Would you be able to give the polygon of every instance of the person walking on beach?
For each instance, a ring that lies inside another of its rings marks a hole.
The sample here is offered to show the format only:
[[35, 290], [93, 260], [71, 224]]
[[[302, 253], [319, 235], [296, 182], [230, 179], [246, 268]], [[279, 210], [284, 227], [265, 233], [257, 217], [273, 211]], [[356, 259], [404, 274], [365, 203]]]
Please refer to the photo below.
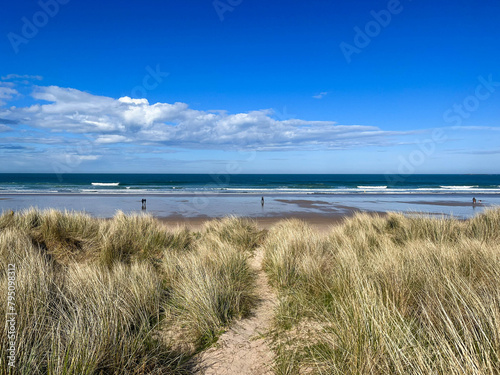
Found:
[[261, 204], [263, 208], [264, 205], [264, 197], [261, 198]]
[[476, 203], [476, 198], [474, 197], [473, 196], [472, 201], [473, 205], [477, 204]]

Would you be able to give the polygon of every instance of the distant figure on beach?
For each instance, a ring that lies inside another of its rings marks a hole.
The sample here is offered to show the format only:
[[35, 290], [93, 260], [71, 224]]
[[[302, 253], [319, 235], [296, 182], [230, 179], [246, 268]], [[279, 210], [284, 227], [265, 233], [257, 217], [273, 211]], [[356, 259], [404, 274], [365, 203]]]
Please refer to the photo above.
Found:
[[146, 208], [146, 199], [142, 199], [142, 209], [145, 210]]
[[261, 204], [263, 208], [264, 205], [264, 197], [261, 198]]
[[477, 204], [476, 203], [476, 198], [474, 197], [473, 196], [472, 201], [473, 205]]

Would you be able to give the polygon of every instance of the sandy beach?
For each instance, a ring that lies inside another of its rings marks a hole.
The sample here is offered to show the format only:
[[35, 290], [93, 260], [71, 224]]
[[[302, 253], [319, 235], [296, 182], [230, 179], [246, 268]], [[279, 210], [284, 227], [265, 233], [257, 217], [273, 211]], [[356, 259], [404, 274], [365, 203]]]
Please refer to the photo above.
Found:
[[317, 196], [283, 195], [265, 197], [265, 204], [261, 206], [260, 197], [255, 195], [186, 195], [170, 196], [154, 195], [144, 196], [147, 201], [147, 209], [142, 211], [141, 204], [142, 196], [135, 195], [49, 194], [13, 194], [0, 197], [0, 211], [21, 211], [32, 207], [73, 211], [83, 211], [95, 217], [111, 218], [119, 211], [129, 214], [150, 214], [169, 227], [184, 226], [192, 230], [200, 230], [207, 221], [228, 216], [247, 217], [255, 220], [260, 229], [268, 229], [281, 220], [295, 218], [305, 221], [322, 232], [327, 231], [335, 225], [359, 212], [363, 212], [383, 216], [387, 212], [403, 212], [409, 215], [427, 215], [437, 217], [451, 217], [466, 219], [492, 206], [500, 205], [500, 197], [496, 195], [484, 195], [479, 198], [484, 202], [473, 205], [468, 196], [452, 195], [405, 196], [371, 195], [367, 196], [353, 195], [337, 196], [321, 195]]
[[[0, 211], [20, 211], [33, 207], [41, 209], [53, 209], [85, 212], [96, 217], [111, 218], [119, 211], [129, 214], [134, 213], [146, 213], [165, 222], [186, 225], [195, 228], [202, 222], [212, 218], [220, 218], [228, 216], [246, 217], [254, 219], [264, 228], [275, 222], [285, 218], [299, 218], [323, 227], [336, 223], [344, 217], [349, 217], [358, 212], [365, 212], [382, 214], [386, 212], [401, 212], [413, 215], [423, 214], [464, 219], [471, 217], [487, 208], [500, 205], [500, 195], [486, 194], [475, 196], [483, 202], [473, 205], [470, 195], [451, 194], [429, 195], [352, 194], [338, 195], [289, 195], [278, 194], [265, 197], [265, 204], [261, 205], [260, 196], [245, 194], [160, 195], [76, 194], [0, 194]], [[142, 209], [142, 198], [147, 200], [146, 210]]]

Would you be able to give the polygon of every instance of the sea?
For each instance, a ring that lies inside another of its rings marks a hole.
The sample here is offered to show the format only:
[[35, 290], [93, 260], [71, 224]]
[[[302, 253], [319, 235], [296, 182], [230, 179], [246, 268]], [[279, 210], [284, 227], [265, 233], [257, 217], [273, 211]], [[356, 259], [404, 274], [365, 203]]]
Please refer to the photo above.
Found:
[[[347, 216], [359, 211], [378, 212], [396, 211], [408, 214], [423, 214], [467, 218], [477, 214], [490, 207], [500, 206], [500, 175], [471, 175], [434, 174], [422, 175], [344, 174], [61, 174], [8, 174], [0, 174], [0, 211], [18, 211], [31, 208], [82, 211], [98, 217], [113, 217], [118, 210], [127, 213], [147, 213], [159, 218], [172, 218], [176, 219], [221, 217], [230, 215], [252, 217], [320, 217]], [[143, 198], [147, 200], [146, 208], [141, 207]], [[472, 204], [473, 197], [477, 199], [477, 204]], [[264, 197], [265, 204], [261, 204]]]
[[328, 195], [335, 194], [485, 194], [500, 194], [500, 174], [489, 175], [427, 174], [403, 175], [365, 174], [62, 174], [29, 174], [5, 173], [0, 175], [0, 194], [163, 194], [167, 195], [196, 194], [255, 194], [259, 195], [274, 194]]

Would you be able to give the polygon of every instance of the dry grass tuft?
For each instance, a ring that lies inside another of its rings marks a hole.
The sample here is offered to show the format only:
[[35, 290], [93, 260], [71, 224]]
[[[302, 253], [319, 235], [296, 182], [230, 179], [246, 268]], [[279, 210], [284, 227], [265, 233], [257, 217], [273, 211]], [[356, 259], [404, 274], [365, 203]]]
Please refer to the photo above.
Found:
[[[229, 244], [221, 243], [217, 247], [203, 245], [188, 255], [165, 258], [165, 268], [169, 270], [170, 278], [171, 297], [168, 301], [166, 308], [172, 316], [172, 323], [177, 327], [182, 328], [185, 335], [184, 339], [195, 343], [197, 347], [205, 347], [212, 344], [234, 318], [240, 318], [249, 312], [254, 300], [254, 292], [253, 288], [255, 276], [248, 266], [248, 256]], [[178, 341], [179, 346], [185, 344]]]
[[185, 229], [178, 229], [174, 231], [167, 231], [163, 225], [151, 216], [145, 215], [126, 215], [122, 212], [118, 212], [112, 220], [104, 222], [101, 226], [100, 234], [102, 238], [101, 245], [98, 251], [101, 262], [109, 267], [115, 262], [129, 262], [132, 260], [156, 260], [160, 259], [164, 250], [181, 251], [190, 247], [192, 242], [192, 235]]
[[[233, 319], [247, 313], [250, 309], [254, 292], [254, 275], [246, 262], [258, 238], [258, 233], [251, 223], [241, 219], [225, 219], [210, 226], [202, 233], [193, 233], [184, 228], [169, 229], [150, 216], [129, 216], [119, 213], [111, 220], [96, 219], [81, 213], [31, 209], [14, 215], [7, 213], [0, 215], [0, 286], [7, 291], [7, 264], [16, 264], [17, 351], [16, 373], [33, 374], [188, 374], [187, 362], [192, 355], [214, 341]], [[5, 354], [7, 340], [6, 325], [0, 328], [1, 351]], [[165, 334], [183, 326], [190, 335], [184, 337]], [[5, 356], [0, 356], [0, 374], [10, 374]], [[5, 317], [7, 305], [1, 303], [0, 313]]]
[[217, 243], [217, 240], [228, 243], [243, 251], [255, 249], [260, 242], [262, 235], [255, 221], [246, 218], [232, 217], [227, 217], [225, 218], [216, 220], [212, 220], [205, 223], [203, 233], [207, 239], [214, 239]]
[[303, 223], [292, 221], [283, 222], [271, 230], [265, 244], [267, 273], [279, 294], [280, 304], [275, 317], [274, 347], [276, 355], [275, 371], [279, 374], [315, 373], [322, 374], [349, 374], [360, 373], [383, 374], [445, 374], [498, 374], [500, 370], [500, 295], [498, 291], [500, 280], [500, 209], [485, 212], [467, 221], [421, 217], [409, 218], [399, 214], [391, 214], [384, 218], [359, 214], [333, 229], [328, 235], [320, 236]]
[[206, 224], [200, 239], [189, 253], [165, 255], [163, 259], [163, 269], [170, 283], [171, 297], [166, 306], [172, 317], [171, 323], [178, 331], [182, 331], [184, 338], [177, 337], [177, 344], [187, 348], [187, 342], [195, 343], [195, 347], [206, 347], [213, 343], [233, 319], [242, 317], [248, 314], [255, 300], [255, 274], [249, 267], [248, 260], [259, 240], [260, 234], [255, 223], [249, 220], [236, 218], [226, 218], [221, 220], [215, 220]]

